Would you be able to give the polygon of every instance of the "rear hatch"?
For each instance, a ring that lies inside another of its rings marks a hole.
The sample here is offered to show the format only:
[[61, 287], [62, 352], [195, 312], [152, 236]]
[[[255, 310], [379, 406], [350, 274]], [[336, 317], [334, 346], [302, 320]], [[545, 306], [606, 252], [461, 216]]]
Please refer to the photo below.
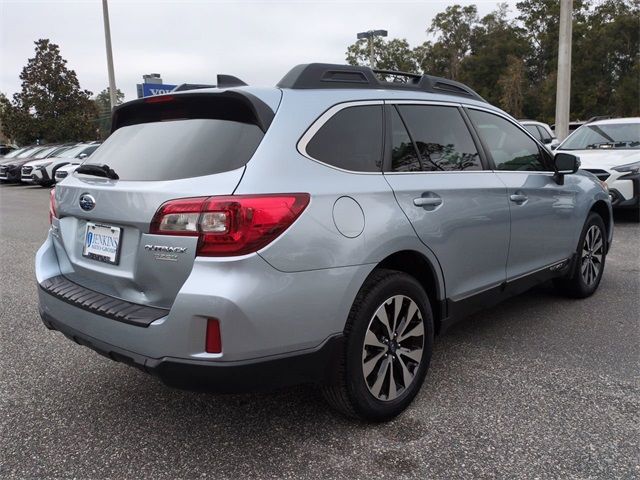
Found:
[[172, 199], [232, 194], [241, 180], [245, 166], [260, 144], [274, 115], [272, 108], [254, 95], [235, 91], [223, 91], [215, 93], [188, 93], [138, 100], [121, 106], [114, 112], [112, 134], [80, 168], [56, 187], [55, 200], [54, 238], [62, 272], [67, 278], [87, 288], [138, 304], [168, 308], [191, 271], [195, 256], [197, 237], [150, 235], [150, 224], [158, 208], [165, 202]]

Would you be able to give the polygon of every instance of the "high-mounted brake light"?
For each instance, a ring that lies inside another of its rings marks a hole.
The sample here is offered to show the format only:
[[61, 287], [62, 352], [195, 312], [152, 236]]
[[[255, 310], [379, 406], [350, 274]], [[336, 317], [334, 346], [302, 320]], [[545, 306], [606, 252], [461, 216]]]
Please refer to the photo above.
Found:
[[55, 188], [54, 188], [50, 190], [49, 203], [49, 223], [51, 224], [53, 218], [57, 218], [56, 204], [55, 197]]
[[172, 95], [156, 95], [154, 96], [147, 97], [144, 99], [144, 103], [162, 103], [169, 102], [174, 100], [174, 96]]
[[161, 235], [198, 236], [197, 256], [229, 256], [242, 255], [254, 252], [269, 244], [289, 227], [305, 209], [311, 197], [306, 193], [292, 193], [287, 194], [247, 195], [187, 198], [168, 201], [159, 208], [151, 222], [150, 233]]

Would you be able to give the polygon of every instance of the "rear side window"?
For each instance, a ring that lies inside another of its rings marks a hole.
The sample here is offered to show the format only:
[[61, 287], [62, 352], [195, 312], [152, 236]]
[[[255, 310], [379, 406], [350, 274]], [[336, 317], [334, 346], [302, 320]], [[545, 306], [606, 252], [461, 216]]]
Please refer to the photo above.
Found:
[[171, 180], [208, 175], [232, 170], [244, 166], [250, 159], [260, 143], [264, 134], [258, 126], [234, 121], [205, 118], [196, 118], [135, 124], [118, 128], [89, 158], [86, 164], [106, 164], [115, 171], [121, 180]]
[[481, 170], [482, 167], [479, 156], [471, 135], [460, 113], [456, 107], [452, 107], [429, 105], [399, 105], [398, 108], [420, 155], [423, 171], [444, 171]]
[[500, 116], [479, 110], [469, 109], [468, 113], [476, 127], [479, 135], [489, 151], [492, 157], [497, 170], [524, 171], [546, 171], [545, 161], [536, 143], [516, 126]]
[[306, 147], [307, 154], [313, 158], [333, 166], [350, 171], [370, 172], [381, 171], [382, 159], [383, 131], [383, 114], [381, 105], [362, 106], [348, 107], [338, 112], [323, 125], [308, 143]]
[[393, 172], [404, 172], [419, 171], [422, 169], [419, 157], [409, 136], [404, 124], [395, 107], [391, 106], [387, 111], [391, 118], [391, 142], [392, 146], [391, 153], [392, 163], [391, 167]]

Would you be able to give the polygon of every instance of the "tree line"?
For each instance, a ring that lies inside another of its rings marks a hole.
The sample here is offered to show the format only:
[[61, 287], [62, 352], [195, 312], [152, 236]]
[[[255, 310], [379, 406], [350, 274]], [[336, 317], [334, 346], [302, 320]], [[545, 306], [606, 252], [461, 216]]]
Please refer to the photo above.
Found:
[[[499, 106], [517, 118], [531, 118], [553, 123], [555, 112], [556, 73], [559, 29], [559, 0], [524, 0], [516, 3], [517, 15], [511, 16], [506, 4], [498, 4], [496, 10], [480, 18], [475, 5], [452, 5], [436, 15], [425, 31], [434, 38], [412, 48], [405, 39], [374, 39], [375, 66], [381, 69], [425, 73], [460, 81], [470, 86], [488, 101]], [[571, 119], [585, 119], [598, 115], [640, 116], [640, 0], [574, 0], [571, 99]], [[103, 139], [109, 134], [111, 117], [108, 88], [94, 97], [92, 92], [81, 88], [75, 71], [68, 68], [58, 46], [47, 39], [35, 41], [35, 56], [28, 60], [20, 75], [22, 89], [10, 98], [0, 93], [0, 123], [5, 134], [19, 145], [37, 141], [58, 142]], [[369, 48], [367, 39], [349, 45], [346, 54], [346, 61], [353, 65], [369, 65]], [[117, 91], [118, 102], [122, 102], [124, 95]]]
[[[475, 5], [452, 5], [436, 15], [425, 31], [435, 38], [413, 47], [403, 38], [384, 39], [377, 37], [374, 42], [374, 62], [378, 69], [425, 73], [464, 82], [491, 103], [497, 105], [517, 118], [537, 119], [550, 123], [554, 123], [560, 4], [558, 0], [524, 0], [516, 4], [516, 16], [510, 15], [507, 4], [499, 4], [496, 10], [480, 18]], [[640, 109], [640, 0], [574, 0], [572, 50], [571, 119], [585, 119], [600, 115], [623, 116], [639, 116]], [[369, 65], [369, 46], [367, 38], [348, 46], [346, 61], [353, 65]]]
[[[35, 42], [35, 56], [28, 60], [20, 75], [21, 89], [10, 99], [0, 91], [0, 123], [5, 134], [14, 142], [20, 145], [35, 143], [97, 140], [104, 139], [109, 134], [111, 122], [111, 112], [108, 88], [94, 97], [92, 92], [81, 88], [75, 71], [67, 67], [67, 62], [61, 55], [59, 46], [46, 39], [40, 39]], [[124, 95], [119, 89], [117, 94], [118, 104], [123, 101]]]

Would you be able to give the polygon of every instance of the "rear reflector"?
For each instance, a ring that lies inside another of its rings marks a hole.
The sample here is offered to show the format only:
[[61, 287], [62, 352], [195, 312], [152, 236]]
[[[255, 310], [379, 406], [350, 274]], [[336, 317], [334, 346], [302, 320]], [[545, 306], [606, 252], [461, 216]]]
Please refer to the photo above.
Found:
[[151, 222], [150, 233], [161, 235], [198, 236], [197, 256], [229, 256], [242, 255], [254, 252], [269, 244], [289, 227], [305, 209], [311, 197], [306, 193], [292, 193], [288, 194], [248, 195], [189, 198], [168, 201], [159, 208]]
[[207, 353], [221, 353], [222, 349], [221, 341], [220, 328], [218, 319], [212, 318], [208, 318], [207, 323], [205, 349]]

